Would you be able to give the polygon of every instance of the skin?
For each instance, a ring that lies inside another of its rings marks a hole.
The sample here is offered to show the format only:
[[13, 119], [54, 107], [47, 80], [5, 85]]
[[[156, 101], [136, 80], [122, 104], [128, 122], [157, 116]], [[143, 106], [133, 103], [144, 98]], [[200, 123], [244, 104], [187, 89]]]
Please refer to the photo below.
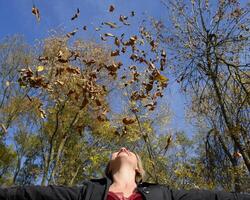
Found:
[[112, 173], [113, 181], [109, 189], [109, 191], [117, 193], [123, 193], [124, 197], [128, 197], [131, 195], [136, 191], [137, 185], [135, 179], [136, 171], [138, 171], [137, 162], [137, 158], [135, 154], [124, 147], [122, 147], [119, 151], [112, 153], [110, 163], [110, 169]]

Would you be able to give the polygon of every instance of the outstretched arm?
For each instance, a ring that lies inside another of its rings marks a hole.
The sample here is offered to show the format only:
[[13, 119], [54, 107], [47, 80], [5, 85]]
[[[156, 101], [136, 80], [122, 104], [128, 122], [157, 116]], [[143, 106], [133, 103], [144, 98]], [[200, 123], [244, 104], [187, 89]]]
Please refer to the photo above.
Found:
[[202, 190], [195, 189], [191, 190], [171, 190], [173, 200], [250, 200], [250, 194], [244, 194], [228, 192], [218, 191], [206, 190]]
[[78, 200], [80, 196], [81, 194], [82, 196], [84, 187], [77, 187], [55, 186], [49, 185], [51, 186], [18, 186], [6, 188], [0, 188], [0, 200]]

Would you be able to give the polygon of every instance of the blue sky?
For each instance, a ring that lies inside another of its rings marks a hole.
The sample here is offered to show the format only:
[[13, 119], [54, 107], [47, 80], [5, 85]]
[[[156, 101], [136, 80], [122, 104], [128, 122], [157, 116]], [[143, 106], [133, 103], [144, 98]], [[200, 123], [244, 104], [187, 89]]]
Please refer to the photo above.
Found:
[[[120, 14], [128, 16], [132, 10], [136, 12], [136, 17], [130, 19], [131, 25], [125, 32], [127, 33], [131, 33], [138, 28], [138, 23], [146, 16], [152, 16], [166, 22], [167, 16], [166, 10], [159, 0], [110, 0], [0, 0], [0, 25], [1, 29], [0, 34], [0, 39], [16, 34], [23, 35], [26, 41], [30, 44], [34, 44], [36, 39], [40, 39], [48, 37], [52, 29], [61, 28], [67, 32], [79, 27], [79, 31], [75, 37], [94, 40], [99, 40], [99, 33], [93, 30], [103, 21], [118, 21]], [[169, 104], [173, 111], [172, 121], [168, 129], [171, 127], [178, 130], [183, 130], [190, 135], [195, 129], [190, 124], [185, 121], [185, 109], [184, 105], [186, 101], [184, 96], [179, 91], [178, 85], [175, 81], [170, 79], [170, 83], [161, 102]], [[38, 24], [34, 15], [32, 15], [31, 10], [33, 3], [40, 10], [41, 20]], [[80, 14], [79, 18], [73, 21], [70, 20], [78, 7], [80, 10]], [[113, 13], [108, 12], [108, 8], [112, 4], [116, 7]], [[83, 31], [82, 27], [86, 25], [88, 27], [88, 31]]]

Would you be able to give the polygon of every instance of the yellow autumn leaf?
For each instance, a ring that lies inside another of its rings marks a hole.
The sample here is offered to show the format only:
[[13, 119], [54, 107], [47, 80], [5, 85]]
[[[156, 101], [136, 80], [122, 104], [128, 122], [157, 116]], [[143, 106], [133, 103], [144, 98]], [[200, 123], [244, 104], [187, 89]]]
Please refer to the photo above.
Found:
[[37, 71], [39, 72], [44, 70], [44, 66], [37, 66]]
[[159, 74], [155, 77], [155, 81], [156, 80], [162, 83], [166, 83], [169, 79], [163, 75]]
[[10, 82], [8, 81], [6, 81], [5, 85], [6, 83], [6, 87], [9, 87], [10, 86]]

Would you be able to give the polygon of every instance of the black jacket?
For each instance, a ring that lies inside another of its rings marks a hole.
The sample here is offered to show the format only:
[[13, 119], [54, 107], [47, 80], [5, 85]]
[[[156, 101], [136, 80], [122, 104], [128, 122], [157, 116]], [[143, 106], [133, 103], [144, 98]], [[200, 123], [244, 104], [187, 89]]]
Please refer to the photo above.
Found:
[[[25, 187], [18, 186], [7, 188], [0, 188], [0, 200], [105, 200], [108, 192], [111, 181], [107, 178], [101, 178], [103, 179], [98, 179], [84, 182], [82, 186], [77, 187], [55, 186], [23, 186]], [[142, 195], [144, 200], [250, 200], [250, 194], [242, 194], [223, 192], [219, 192], [204, 190], [173, 190], [166, 186], [157, 184], [146, 183], [138, 184], [138, 190]]]

